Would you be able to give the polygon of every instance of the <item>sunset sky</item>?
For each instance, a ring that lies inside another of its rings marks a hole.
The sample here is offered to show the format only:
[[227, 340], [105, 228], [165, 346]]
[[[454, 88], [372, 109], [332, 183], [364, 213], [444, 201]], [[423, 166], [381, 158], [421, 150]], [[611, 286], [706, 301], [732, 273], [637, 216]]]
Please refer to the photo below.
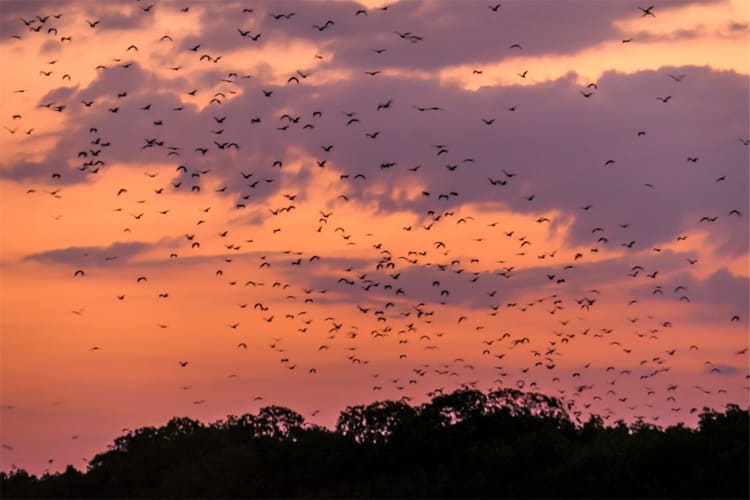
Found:
[[582, 421], [592, 412], [616, 420], [695, 424], [702, 408], [748, 403], [748, 198], [750, 15], [746, 0], [624, 1], [404, 1], [51, 1], [0, 1], [0, 53], [4, 68], [0, 93], [0, 242], [0, 469], [23, 468], [35, 473], [80, 467], [127, 429], [163, 424], [174, 415], [209, 421], [278, 404], [299, 411], [309, 422], [331, 426], [345, 406], [401, 397], [418, 404], [438, 389], [515, 387], [563, 398]]

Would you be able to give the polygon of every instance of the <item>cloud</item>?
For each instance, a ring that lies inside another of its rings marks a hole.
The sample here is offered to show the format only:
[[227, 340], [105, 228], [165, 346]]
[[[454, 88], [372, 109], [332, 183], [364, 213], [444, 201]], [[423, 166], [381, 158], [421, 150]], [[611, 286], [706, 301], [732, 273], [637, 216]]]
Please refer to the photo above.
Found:
[[[729, 324], [732, 316], [736, 314], [743, 316], [750, 298], [750, 281], [748, 277], [734, 275], [725, 268], [720, 269], [701, 279], [686, 271], [672, 273], [665, 279], [653, 280], [651, 284], [638, 286], [635, 291], [636, 295], [643, 297], [650, 297], [658, 303], [683, 301], [685, 305], [685, 314], [689, 316], [691, 321], [710, 322]], [[662, 294], [652, 293], [657, 287], [663, 290]]]
[[704, 367], [703, 372], [707, 374], [728, 377], [736, 376], [736, 375], [744, 373], [743, 369], [734, 366], [723, 364], [706, 364]]
[[[363, 57], [346, 54], [390, 37], [386, 68], [426, 69], [504, 57], [497, 49], [500, 39], [523, 41], [525, 54], [572, 52], [616, 35], [615, 20], [640, 14], [629, 5], [613, 3], [586, 10], [555, 2], [544, 5], [550, 16], [537, 16], [539, 4], [508, 4], [495, 15], [483, 5], [466, 6], [457, 16], [456, 7], [436, 2], [403, 2], [356, 17], [357, 4], [344, 2], [277, 2], [257, 5], [254, 13], [241, 15], [242, 3], [221, 4], [234, 18], [197, 10], [204, 21], [201, 34], [178, 41], [174, 50], [181, 54], [194, 42], [215, 55], [244, 43], [233, 24], [250, 23], [273, 39], [285, 34], [327, 47], [335, 54], [298, 85], [271, 85], [266, 74], [243, 80], [202, 61], [166, 77], [157, 75], [147, 63], [121, 61], [107, 66], [88, 87], [51, 89], [39, 102], [65, 103], [68, 126], [55, 147], [40, 161], [8, 166], [2, 172], [3, 177], [20, 181], [49, 178], [48, 165], [68, 166], [61, 183], [91, 182], [92, 172], [114, 163], [164, 162], [187, 169], [175, 174], [171, 189], [226, 187], [224, 194], [244, 205], [242, 195], [262, 203], [284, 186], [296, 186], [302, 193], [320, 169], [315, 162], [346, 177], [330, 189], [332, 197], [342, 194], [377, 206], [380, 212], [444, 210], [470, 203], [493, 203], [536, 217], [554, 211], [571, 224], [568, 245], [593, 245], [592, 228], [602, 227], [611, 247], [631, 242], [640, 249], [662, 244], [695, 227], [709, 232], [720, 255], [735, 256], [747, 251], [747, 224], [726, 214], [747, 205], [746, 149], [734, 140], [746, 133], [747, 79], [742, 75], [699, 67], [669, 67], [632, 74], [604, 73], [589, 99], [583, 97], [575, 74], [538, 84], [485, 87], [473, 92], [439, 81], [434, 74], [416, 78], [406, 72], [368, 77], [352, 66]], [[153, 16], [130, 4], [110, 4], [97, 13], [107, 17], [125, 13], [122, 29], [143, 29]], [[317, 81], [316, 75], [335, 68], [354, 69], [354, 75], [343, 80]], [[424, 41], [414, 45], [393, 34], [395, 23], [414, 33], [427, 33]], [[329, 34], [311, 28], [326, 18], [336, 18]], [[588, 19], [593, 28], [582, 33], [569, 19]], [[290, 20], [275, 21], [271, 12], [296, 12]], [[275, 161], [301, 164], [301, 170], [272, 167]], [[468, 35], [457, 44], [442, 32]], [[697, 224], [703, 216], [718, 217], [717, 223]], [[440, 106], [440, 111], [418, 111], [417, 107]], [[85, 157], [92, 150], [103, 150], [96, 159]], [[679, 84], [667, 75], [687, 75]], [[220, 64], [226, 70], [231, 59], [231, 53]], [[355, 113], [352, 125], [343, 112]], [[323, 152], [321, 146], [334, 144], [332, 151]], [[434, 144], [447, 144], [442, 155]], [[552, 21], [564, 31], [549, 29]], [[666, 104], [656, 98], [672, 95]], [[90, 109], [79, 102], [95, 101]], [[90, 145], [97, 139], [109, 146]], [[196, 99], [185, 95], [195, 88]]]
[[[277, 192], [281, 184], [303, 186], [320, 170], [315, 161], [346, 176], [332, 195], [345, 194], [377, 205], [381, 211], [408, 210], [417, 213], [454, 207], [466, 203], [494, 202], [514, 211], [537, 216], [556, 210], [572, 220], [569, 244], [592, 244], [592, 228], [603, 227], [613, 246], [635, 241], [640, 249], [663, 243], [694, 227], [709, 230], [722, 254], [735, 255], [746, 250], [747, 228], [740, 217], [728, 218], [729, 211], [747, 205], [746, 149], [735, 138], [743, 135], [748, 96], [745, 76], [695, 67], [670, 68], [627, 75], [605, 73], [590, 100], [582, 97], [573, 75], [537, 85], [485, 88], [472, 92], [430, 80], [415, 80], [404, 77], [380, 77], [311, 86], [272, 86], [237, 80], [226, 85], [237, 93], [201, 109], [182, 100], [184, 81], [168, 81], [150, 74], [137, 64], [107, 69], [89, 87], [79, 90], [73, 98], [98, 100], [92, 110], [81, 106], [68, 111], [77, 124], [41, 164], [83, 164], [76, 154], [89, 148], [94, 135], [111, 144], [101, 156], [102, 161], [139, 165], [144, 161], [163, 161], [188, 167], [180, 176], [186, 190], [212, 177], [233, 196], [252, 195], [258, 202]], [[26, 165], [3, 170], [5, 178], [26, 179], [44, 169]], [[81, 182], [91, 174], [71, 169], [63, 181]], [[302, 162], [301, 172], [272, 167], [277, 159], [283, 163]], [[703, 216], [718, 217], [718, 224], [697, 224]], [[441, 106], [441, 111], [419, 112], [414, 106]], [[686, 74], [685, 80], [676, 84], [667, 74]], [[344, 112], [354, 112], [359, 122], [350, 125]], [[271, 98], [262, 97], [262, 88], [275, 92]], [[238, 174], [246, 171], [254, 176], [249, 181]], [[619, 230], [617, 224], [630, 224], [630, 230]], [[261, 117], [261, 123], [248, 123], [253, 116]], [[322, 145], [335, 145], [329, 153], [322, 150]], [[666, 104], [656, 98], [673, 95]], [[446, 144], [441, 155], [435, 144]], [[406, 198], [395, 193], [412, 191]], [[93, 136], [88, 126], [97, 123]], [[118, 100], [117, 92], [129, 93]], [[296, 122], [280, 117], [289, 114]], [[390, 101], [388, 109], [377, 107]], [[323, 109], [323, 117], [312, 115]], [[421, 165], [416, 173], [408, 169]]]
[[[625, 36], [615, 25], [618, 20], [640, 17], [640, 12], [629, 4], [614, 2], [598, 5], [596, 9], [586, 9], [583, 4], [572, 6], [561, 2], [547, 1], [528, 3], [516, 2], [505, 4], [494, 14], [485, 4], [477, 3], [463, 5], [429, 1], [395, 2], [387, 10], [369, 9], [367, 15], [354, 15], [362, 6], [356, 2], [323, 1], [312, 3], [282, 0], [255, 4], [253, 13], [240, 14], [243, 4], [226, 5], [226, 10], [236, 12], [236, 16], [216, 16], [212, 8], [202, 13], [202, 32], [186, 39], [183, 48], [199, 43], [212, 50], [224, 51], [236, 48], [239, 38], [238, 27], [263, 35], [255, 45], [262, 47], [270, 40], [300, 40], [319, 47], [319, 52], [333, 54], [323, 67], [365, 70], [389, 68], [435, 70], [459, 64], [474, 64], [478, 66], [507, 58], [546, 55], [571, 54], [606, 40], [619, 39]], [[672, 2], [660, 11], [667, 15], [667, 11], [688, 5], [711, 2]], [[422, 38], [417, 44], [400, 37], [397, 32], [408, 33]], [[323, 31], [316, 30], [313, 25], [323, 25], [329, 19], [335, 23]], [[292, 13], [292, 18], [275, 20], [271, 14]], [[387, 48], [382, 54], [375, 54], [372, 49]], [[510, 49], [512, 44], [520, 44], [524, 49]], [[544, 9], [545, 16], [538, 16], [539, 9]], [[587, 30], [580, 30], [581, 23], [586, 23]]]
[[108, 246], [70, 247], [45, 251], [28, 255], [23, 258], [24, 261], [34, 261], [49, 264], [79, 266], [83, 265], [94, 266], [107, 266], [111, 262], [126, 262], [161, 245], [157, 243], [137, 242], [116, 242]]
[[[424, 257], [393, 255], [391, 259], [379, 261], [383, 264], [394, 263], [393, 269], [373, 265], [373, 259], [364, 258], [346, 259], [326, 257], [316, 266], [283, 267], [281, 271], [301, 286], [327, 290], [332, 293], [328, 300], [357, 304], [383, 304], [389, 301], [415, 303], [441, 304], [478, 311], [499, 307], [505, 308], [510, 303], [516, 303], [519, 308], [553, 297], [561, 299], [562, 308], [575, 311], [582, 310], [581, 303], [575, 302], [584, 298], [594, 299], [597, 307], [602, 303], [625, 306], [630, 298], [652, 301], [652, 289], [657, 282], [667, 292], [656, 299], [676, 302], [680, 299], [669, 292], [680, 282], [689, 283], [694, 310], [702, 305], [724, 304], [743, 297], [742, 286], [748, 287], [747, 279], [728, 276], [723, 270], [702, 283], [685, 272], [672, 276], [681, 269], [685, 254], [666, 251], [660, 254], [640, 255], [638, 260], [646, 269], [638, 279], [630, 277], [631, 266], [619, 256], [595, 262], [576, 261], [573, 266], [571, 256], [558, 255], [556, 265], [531, 263], [522, 267], [495, 263], [473, 270], [467, 259], [448, 257], [440, 259], [434, 254]], [[655, 269], [670, 277], [666, 284], [648, 279], [645, 275]]]
[[[67, 166], [60, 183], [94, 182], [94, 159], [103, 162], [99, 169], [115, 163], [141, 168], [142, 163], [171, 163], [176, 169], [169, 191], [222, 188], [221, 196], [233, 197], [239, 207], [251, 207], [246, 220], [255, 224], [263, 221], [263, 204], [282, 190], [297, 190], [301, 200], [319, 175], [330, 171], [342, 177], [327, 190], [330, 200], [342, 195], [375, 208], [375, 216], [403, 211], [419, 217], [467, 206], [500, 208], [538, 219], [552, 213], [551, 228], [563, 227], [566, 247], [598, 247], [604, 252], [641, 255], [636, 252], [672, 242], [680, 234], [698, 231], [707, 234], [715, 253], [732, 258], [747, 252], [748, 229], [742, 216], [729, 216], [730, 211], [748, 206], [747, 149], [735, 139], [745, 135], [748, 98], [746, 76], [702, 67], [670, 67], [630, 74], [604, 73], [588, 98], [583, 97], [575, 74], [537, 84], [485, 87], [473, 92], [432, 77], [413, 78], [405, 74], [356, 75], [349, 79], [317, 82], [315, 73], [298, 85], [273, 85], [261, 78], [246, 79], [204, 66], [166, 79], [139, 62], [121, 62], [99, 71], [95, 80], [85, 87], [51, 89], [39, 102], [65, 102], [68, 124], [57, 145], [42, 161], [11, 165], [1, 175], [17, 181], [50, 178], [50, 165]], [[417, 2], [394, 5], [388, 12], [372, 12], [367, 21], [374, 29], [350, 34], [356, 41], [385, 31], [383, 23], [397, 12], [400, 20], [444, 19], [451, 31], [471, 17], [449, 16], [443, 4]], [[315, 13], [309, 5], [273, 4], [274, 11], [295, 11], [294, 21], [340, 16], [355, 5], [323, 2]], [[518, 291], [536, 285], [537, 270], [531, 267], [513, 276]], [[261, 26], [300, 31], [298, 24], [275, 22], [260, 5]], [[602, 20], [625, 15], [625, 5], [607, 6], [596, 13]], [[408, 269], [402, 279], [431, 284], [425, 269]], [[612, 276], [599, 264], [580, 272], [586, 276]], [[562, 16], [577, 14], [568, 6], [552, 3], [548, 7]], [[224, 38], [212, 39], [209, 20], [207, 50], [221, 49]], [[434, 289], [416, 286], [418, 297], [433, 297]], [[337, 22], [335, 27], [349, 34], [350, 24], [364, 19]], [[239, 33], [227, 40], [227, 48], [238, 44]], [[533, 15], [530, 31], [543, 21]], [[420, 111], [418, 107], [440, 107], [438, 111]], [[678, 83], [668, 75], [686, 75]], [[197, 88], [197, 101], [186, 94]], [[698, 222], [704, 217], [717, 218], [715, 222]], [[89, 109], [79, 101], [95, 101]], [[665, 104], [656, 97], [672, 96]], [[414, 52], [407, 59], [421, 61]], [[522, 6], [510, 4], [521, 15]]]

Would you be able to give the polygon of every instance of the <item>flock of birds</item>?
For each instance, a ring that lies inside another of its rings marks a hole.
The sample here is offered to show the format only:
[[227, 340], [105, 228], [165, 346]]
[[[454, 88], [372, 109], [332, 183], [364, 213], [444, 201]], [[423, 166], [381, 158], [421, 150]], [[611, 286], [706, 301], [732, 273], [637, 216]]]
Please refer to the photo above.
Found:
[[[619, 228], [620, 242], [604, 227], [592, 227], [590, 250], [533, 250], [540, 245], [522, 233], [554, 222], [549, 214], [530, 218], [524, 226], [510, 227], [501, 221], [462, 214], [458, 188], [418, 194], [431, 207], [416, 222], [391, 229], [387, 234], [369, 233], [364, 219], [359, 227], [346, 227], [337, 214], [364, 197], [367, 182], [401, 168], [414, 178], [463, 172], [477, 160], [457, 157], [449, 143], [423, 145], [432, 152], [428, 161], [447, 161], [444, 172], [385, 158], [371, 171], [336, 173], [327, 202], [314, 207], [300, 184], [296, 193], [284, 175], [292, 161], [283, 142], [272, 165], [225, 171], [251, 153], [241, 139], [224, 139], [255, 133], [253, 127], [316, 134], [320, 155], [308, 168], [312, 176], [335, 171], [339, 136], [318, 132], [326, 119], [341, 131], [368, 125], [361, 110], [317, 109], [307, 116], [290, 109], [280, 115], [231, 116], [222, 109], [239, 95], [255, 91], [257, 100], [274, 100], [285, 87], [303, 90], [307, 82], [315, 80], [315, 69], [298, 69], [281, 85], [262, 83], [259, 89], [248, 87], [259, 78], [233, 68], [230, 56], [208, 52], [202, 43], [185, 43], [178, 53], [223, 70], [219, 89], [204, 100], [205, 113], [214, 118], [199, 145], [162, 138], [187, 105], [163, 109], [148, 101], [135, 102], [127, 88], [106, 99], [79, 92], [77, 100], [48, 100], [39, 104], [53, 113], [75, 113], [88, 136], [67, 167], [50, 167], [44, 187], [28, 186], [28, 196], [52, 196], [64, 204], [66, 185], [85, 182], [96, 190], [96, 177], [111, 165], [109, 150], [125, 139], [99, 122], [112, 122], [108, 115], [145, 116], [151, 127], [132, 157], [154, 154], [175, 172], [170, 180], [150, 168], [141, 183], [121, 186], [111, 197], [114, 224], [126, 222], [122, 238], [131, 237], [149, 223], [181, 236], [164, 260], [192, 265], [190, 255], [207, 255], [217, 266], [205, 280], [218, 280], [238, 297], [235, 317], [218, 321], [233, 350], [263, 349], [307, 385], [325, 369], [308, 361], [314, 356], [326, 357], [325, 365], [344, 364], [368, 374], [372, 381], [364, 388], [372, 397], [417, 400], [459, 387], [509, 386], [561, 396], [577, 420], [592, 412], [613, 420], [625, 415], [657, 422], [664, 412], [692, 415], [701, 409], [681, 403], [681, 394], [689, 391], [728, 397], [719, 365], [706, 358], [698, 370], [716, 382], [695, 384], [669, 374], [678, 358], [690, 359], [704, 347], [699, 343], [684, 345], [670, 333], [679, 321], [638, 306], [665, 295], [690, 304], [690, 290], [683, 284], [668, 289], [659, 270], [635, 263], [622, 274], [647, 283], [647, 294], [616, 305], [632, 312], [621, 327], [597, 327], [589, 314], [614, 302], [603, 289], [582, 287], [575, 274], [579, 265], [601, 253], [638, 250], [638, 238], [624, 222]], [[254, 210], [263, 223], [271, 222], [270, 236], [297, 231], [284, 225], [294, 217], [309, 221], [309, 233], [296, 236], [297, 248], [278, 250], [257, 247], [260, 238], [232, 225], [213, 216], [220, 210], [202, 204], [217, 197], [234, 199], [234, 214]], [[58, 25], [65, 11], [20, 18], [18, 44], [32, 37], [50, 36], [65, 48], [77, 40]], [[537, 196], [523, 181], [523, 172], [505, 166], [496, 175], [477, 180], [492, 189], [514, 192], [533, 205]], [[167, 221], [176, 208], [148, 208], [172, 195], [191, 196], [198, 218], [182, 229]], [[238, 24], [292, 23], [300, 19], [295, 12], [246, 7], [237, 9]], [[93, 264], [85, 254], [69, 274], [77, 284], [112, 266], [139, 267], [114, 253]], [[427, 35], [392, 29], [392, 43], [369, 49], [375, 59], [387, 52], [418, 48]], [[124, 43], [125, 56], [95, 68], [99, 74], [131, 70], [149, 47]], [[52, 87], [75, 80], [60, 56], [39, 70], [39, 78], [49, 78]], [[491, 263], [478, 248], [499, 236], [515, 251]], [[38, 133], [37, 126], [24, 125], [24, 111], [19, 109], [4, 128], [14, 139]], [[193, 7], [134, 2], [145, 17], [163, 8], [188, 17]], [[377, 113], [407, 112], [405, 104], [392, 98], [366, 102]], [[397, 4], [370, 10], [359, 7], [350, 13], [357, 23], [398, 8]], [[268, 33], [238, 26], [237, 43], [267, 41]], [[505, 325], [552, 321], [551, 331], [516, 332]], [[467, 2], [462, 9], [486, 9], [488, 16], [503, 16], [504, 5]], [[316, 345], [299, 361], [289, 352], [300, 336]], [[512, 297], [504, 290], [520, 276], [538, 283]], [[342, 19], [324, 19], [306, 28], [321, 33], [338, 29]], [[450, 103], [408, 106], [409, 112], [440, 114]], [[150, 274], [135, 270], [129, 286], [152, 287]], [[175, 300], [179, 285], [154, 291], [154, 301]], [[201, 359], [175, 358], [174, 367], [188, 374]], [[114, 303], [128, 302], [131, 292], [105, 290]], [[401, 252], [413, 234], [431, 245]], [[586, 104], [593, 103], [597, 82], [579, 91]], [[366, 141], [378, 141], [386, 131], [371, 128], [362, 133]], [[178, 34], [166, 33], [153, 43], [179, 45]], [[85, 19], [88, 30], [108, 30], [107, 24], [98, 19]], [[198, 83], [184, 92], [187, 100], [206, 94]], [[722, 215], [745, 223], [742, 205]], [[315, 241], [319, 237], [338, 248], [329, 257]], [[477, 231], [471, 241], [455, 237], [465, 226]], [[724, 319], [728, 325], [745, 321], [741, 310]], [[655, 17], [655, 6], [637, 7], [642, 17]], [[475, 119], [490, 128], [500, 119], [486, 115]], [[366, 79], [383, 78], [383, 69], [364, 71]], [[171, 72], [189, 72], [184, 63], [167, 64]], [[93, 354], [108, 349], [105, 339], [89, 348]], [[673, 95], [660, 95], [658, 105], [673, 106]], [[169, 328], [170, 317], [155, 318], [159, 330]], [[579, 348], [593, 356], [586, 362], [575, 361]], [[209, 402], [209, 395], [189, 397], [196, 406]], [[676, 86], [687, 77], [683, 74], [667, 74]], [[504, 113], [522, 113], [518, 105], [505, 105]], [[715, 223], [717, 215], [700, 217], [699, 224]], [[690, 256], [684, 266], [699, 266], [699, 256]], [[326, 56], [316, 54], [310, 67], [326, 62]], [[253, 377], [252, 369], [243, 374], [231, 373], [228, 378]], [[506, 50], [523, 52], [523, 44], [514, 42]], [[589, 202], [579, 207], [581, 215], [595, 209]], [[747, 346], [733, 352], [740, 360], [747, 356]], [[149, 198], [134, 200], [148, 184]], [[606, 158], [601, 167], [614, 168], [616, 160]], [[528, 79], [528, 69], [515, 73], [518, 79]], [[699, 157], [687, 155], [686, 163], [699, 163]], [[224, 224], [219, 233], [202, 229]], [[633, 132], [637, 138], [647, 134], [646, 128]], [[232, 176], [231, 183], [208, 187]], [[665, 342], [674, 342], [668, 348], [654, 351]], [[71, 312], [84, 317], [84, 307]], [[134, 127], [129, 134], [144, 134]]]

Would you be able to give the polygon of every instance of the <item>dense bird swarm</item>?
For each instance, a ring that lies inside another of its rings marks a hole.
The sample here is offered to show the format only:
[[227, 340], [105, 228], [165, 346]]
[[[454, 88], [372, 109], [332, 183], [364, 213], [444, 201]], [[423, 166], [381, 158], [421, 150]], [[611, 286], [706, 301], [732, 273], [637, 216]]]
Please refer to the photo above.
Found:
[[[324, 412], [333, 387], [369, 398], [389, 397], [417, 422], [384, 444], [353, 444], [346, 433], [296, 427], [290, 436], [237, 440], [248, 431], [240, 421], [203, 427], [190, 420], [122, 437], [113, 450], [96, 458], [85, 477], [72, 472], [26, 486], [19, 473], [3, 479], [10, 491], [65, 491], [132, 495], [460, 495], [732, 495], [743, 492], [711, 475], [733, 461], [707, 438], [713, 428], [653, 430], [651, 423], [697, 422], [702, 407], [719, 408], [747, 397], [747, 278], [736, 270], [747, 255], [747, 182], [746, 77], [733, 72], [672, 63], [629, 73], [606, 71], [594, 83], [572, 73], [558, 78], [541, 75], [534, 58], [612, 41], [617, 55], [660, 40], [647, 30], [675, 7], [604, 3], [401, 2], [369, 9], [352, 2], [282, 2], [216, 4], [180, 2], [60, 3], [48, 12], [33, 12], [36, 2], [14, 7], [12, 48], [35, 50], [35, 90], [16, 88], [7, 96], [4, 141], [16, 149], [3, 178], [23, 186], [24, 213], [40, 203], [46, 225], [80, 233], [87, 243], [47, 247], [18, 261], [46, 266], [45, 278], [28, 277], [44, 292], [46, 280], [59, 279], [67, 287], [50, 314], [83, 356], [64, 359], [100, 382], [129, 364], [154, 370], [151, 399], [133, 402], [147, 410], [154, 401], [174, 401], [174, 412], [227, 412], [218, 399], [267, 404], [293, 392], [317, 391]], [[509, 388], [557, 396], [573, 421], [486, 414], [443, 429], [408, 405], [458, 389]], [[560, 31], [540, 29], [536, 20], [588, 13], [597, 19], [590, 33], [560, 21]], [[648, 422], [635, 428], [580, 426], [594, 413], [610, 424], [618, 420]], [[83, 38], [98, 62], [90, 68], [69, 57]], [[642, 23], [630, 34], [616, 30], [617, 19]], [[140, 352], [156, 353], [144, 363], [127, 343], [132, 334]], [[59, 348], [39, 342], [29, 357]], [[15, 439], [3, 436], [9, 464]], [[724, 423], [739, 417], [736, 411], [714, 417]], [[248, 63], [257, 52], [270, 59]]]

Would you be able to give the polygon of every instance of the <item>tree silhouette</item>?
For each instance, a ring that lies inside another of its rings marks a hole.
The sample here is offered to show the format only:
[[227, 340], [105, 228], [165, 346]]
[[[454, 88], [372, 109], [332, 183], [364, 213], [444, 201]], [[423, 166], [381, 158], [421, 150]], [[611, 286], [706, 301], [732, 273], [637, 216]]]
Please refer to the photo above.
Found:
[[553, 397], [506, 388], [486, 394], [465, 388], [448, 394], [439, 393], [422, 405], [412, 406], [403, 401], [383, 401], [348, 407], [340, 414], [334, 431], [306, 423], [303, 416], [280, 405], [206, 424], [187, 418], [173, 418], [161, 427], [143, 427], [116, 438], [108, 450], [93, 457], [85, 474], [68, 465], [64, 472], [37, 477], [19, 469], [0, 473], [0, 490], [4, 498], [77, 497], [89, 498], [114, 497], [139, 498], [358, 497], [555, 497], [748, 498], [748, 410], [731, 404], [721, 413], [704, 407], [696, 430], [679, 424], [665, 429], [640, 421], [628, 426], [621, 420], [608, 427], [598, 415], [581, 422], [572, 406]]

